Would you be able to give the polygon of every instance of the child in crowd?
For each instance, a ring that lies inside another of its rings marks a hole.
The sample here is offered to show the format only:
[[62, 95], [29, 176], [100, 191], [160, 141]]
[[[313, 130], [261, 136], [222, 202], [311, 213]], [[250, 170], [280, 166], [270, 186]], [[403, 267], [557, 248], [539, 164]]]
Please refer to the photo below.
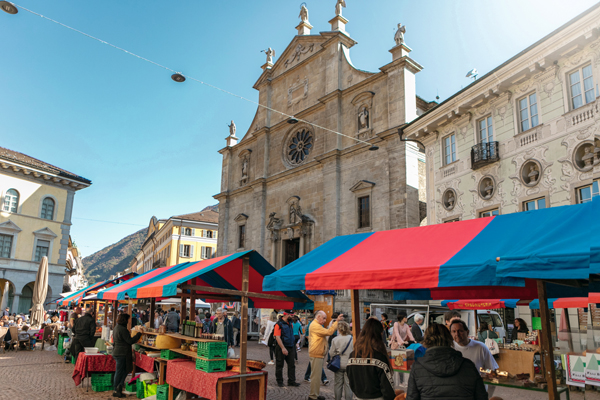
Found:
[[21, 332], [19, 332], [18, 337], [19, 343], [19, 347], [23, 349], [27, 349], [28, 345], [24, 343], [21, 343], [21, 341], [26, 341], [30, 340], [30, 335], [27, 331], [29, 330], [29, 326], [25, 325], [24, 325]]

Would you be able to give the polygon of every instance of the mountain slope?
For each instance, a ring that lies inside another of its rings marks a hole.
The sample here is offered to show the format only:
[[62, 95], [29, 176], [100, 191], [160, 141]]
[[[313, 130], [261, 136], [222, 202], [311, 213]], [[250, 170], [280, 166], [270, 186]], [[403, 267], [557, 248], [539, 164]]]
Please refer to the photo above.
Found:
[[85, 274], [90, 284], [108, 279], [111, 276], [128, 268], [131, 261], [140, 249], [147, 235], [147, 227], [122, 239], [118, 242], [107, 247], [89, 256], [82, 259]]

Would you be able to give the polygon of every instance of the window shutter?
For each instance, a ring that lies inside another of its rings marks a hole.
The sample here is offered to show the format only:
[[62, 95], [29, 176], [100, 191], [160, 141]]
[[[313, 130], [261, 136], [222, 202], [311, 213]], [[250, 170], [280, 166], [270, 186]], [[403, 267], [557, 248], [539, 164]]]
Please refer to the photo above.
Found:
[[195, 228], [192, 228], [192, 236], [195, 236]]
[[180, 245], [180, 249], [179, 253], [180, 257], [183, 257], [184, 255], [184, 245]]
[[190, 258], [193, 258], [194, 256], [194, 245], [190, 245]]
[[216, 239], [217, 239], [218, 231], [214, 230], [216, 231], [213, 231], [213, 238]]
[[201, 258], [203, 259], [207, 258], [206, 255], [206, 248], [205, 246], [201, 246]]

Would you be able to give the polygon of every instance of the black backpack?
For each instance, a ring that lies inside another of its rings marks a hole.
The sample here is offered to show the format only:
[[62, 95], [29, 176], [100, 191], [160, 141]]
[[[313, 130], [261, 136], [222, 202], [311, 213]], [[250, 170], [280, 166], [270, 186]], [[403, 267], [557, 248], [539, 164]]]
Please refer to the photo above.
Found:
[[[270, 347], [275, 347], [277, 344], [277, 342], [274, 336], [274, 328], [276, 327], [273, 327], [273, 329], [267, 341], [267, 345]], [[279, 325], [281, 331], [283, 329], [280, 319], [279, 321], [277, 321], [276, 325]]]

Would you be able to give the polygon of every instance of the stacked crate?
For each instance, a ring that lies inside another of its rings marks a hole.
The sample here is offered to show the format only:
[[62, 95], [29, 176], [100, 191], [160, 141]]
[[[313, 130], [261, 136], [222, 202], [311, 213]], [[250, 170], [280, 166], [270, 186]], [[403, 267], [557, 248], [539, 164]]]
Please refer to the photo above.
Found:
[[113, 390], [114, 373], [92, 373], [91, 378], [91, 382], [92, 390], [96, 392], [109, 391]]
[[196, 359], [196, 369], [209, 373], [214, 372], [222, 372], [226, 370], [227, 363], [226, 359], [228, 350], [226, 342], [210, 342], [199, 342], [197, 354], [200, 357]]

